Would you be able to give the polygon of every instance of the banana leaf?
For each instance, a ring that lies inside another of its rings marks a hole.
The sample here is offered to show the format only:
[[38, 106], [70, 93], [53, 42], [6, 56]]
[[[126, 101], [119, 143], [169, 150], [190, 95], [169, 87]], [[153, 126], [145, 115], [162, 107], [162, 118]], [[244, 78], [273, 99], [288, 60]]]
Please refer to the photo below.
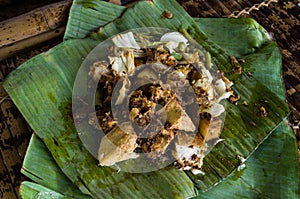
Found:
[[[203, 190], [210, 188], [213, 184], [217, 183], [233, 171], [239, 165], [237, 155], [247, 158], [252, 152], [267, 136], [271, 132], [287, 114], [287, 108], [284, 102], [276, 112], [268, 118], [262, 119], [256, 116], [257, 112], [253, 113], [253, 109], [242, 106], [238, 107], [234, 105], [227, 104], [227, 115], [224, 129], [221, 136], [226, 140], [220, 143], [205, 159], [208, 163], [204, 165], [203, 169], [206, 175], [195, 179], [192, 175], [193, 181], [198, 182], [197, 187]], [[192, 18], [188, 16], [178, 4], [168, 1], [157, 1], [153, 2], [143, 1], [131, 9], [128, 9], [122, 16], [106, 26], [99, 29], [91, 35], [92, 38], [102, 40], [121, 31], [133, 28], [154, 26], [158, 26], [175, 30], [179, 28], [192, 29], [195, 35], [195, 39], [214, 55], [218, 56], [214, 59], [222, 71], [231, 71], [231, 65], [228, 59], [229, 55], [211, 41], [205, 34], [195, 27]], [[281, 100], [277, 101], [275, 96], [259, 82], [244, 75], [239, 78], [234, 88], [236, 92], [240, 95], [242, 100], [246, 100], [250, 104], [256, 104], [258, 107], [267, 105], [261, 100], [268, 102], [268, 109], [272, 110], [279, 105]], [[159, 20], [162, 12], [167, 9], [171, 10], [174, 17], [170, 19]], [[265, 95], [261, 96], [258, 93], [252, 93], [250, 97], [248, 89], [259, 90]], [[261, 28], [257, 40], [263, 39], [268, 37], [260, 37], [264, 33]], [[281, 59], [275, 55], [270, 64], [273, 65], [274, 60]], [[142, 10], [149, 14], [140, 15], [138, 10]], [[252, 123], [256, 124], [258, 128], [253, 128]], [[265, 40], [257, 43], [266, 43], [269, 42]], [[265, 88], [270, 93], [264, 93]], [[219, 150], [227, 152], [220, 154]], [[245, 136], [240, 138], [240, 133]], [[277, 118], [280, 114], [283, 118]], [[272, 45], [272, 41], [267, 44]]]
[[[287, 125], [287, 121], [284, 121], [275, 131], [254, 153], [245, 163], [245, 167], [232, 175], [212, 189], [204, 193], [200, 193], [196, 198], [281, 198], [298, 198], [298, 182], [297, 170], [297, 149], [293, 132]], [[32, 184], [26, 185], [30, 182], [23, 182], [20, 193], [23, 198], [33, 198], [39, 193], [43, 193], [45, 188], [52, 188], [52, 192], [56, 192], [62, 197], [80, 198], [88, 198], [88, 196], [80, 195], [74, 195], [79, 192], [74, 190], [72, 185], [68, 185], [70, 182], [60, 170], [56, 164], [50, 153], [43, 143], [37, 136], [33, 136], [29, 145], [28, 152], [34, 156], [33, 161], [44, 163], [48, 163], [47, 170], [56, 171], [57, 181], [53, 182], [45, 180], [51, 179], [45, 170], [41, 171], [42, 170], [30, 161], [25, 161], [23, 166], [34, 173], [39, 178], [32, 178], [32, 174], [28, 172], [23, 173], [41, 185]], [[67, 192], [65, 188], [73, 189], [73, 192]], [[51, 198], [48, 194], [45, 198]], [[45, 179], [44, 181], [39, 181], [39, 179]], [[58, 186], [53, 187], [54, 183]]]
[[[281, 77], [282, 73], [281, 62], [281, 56], [280, 51], [275, 42], [270, 42], [268, 38], [268, 34], [257, 22], [250, 18], [233, 19], [219, 18], [220, 19], [214, 18], [210, 19], [204, 18], [195, 18], [194, 20], [199, 24], [199, 28], [215, 43], [221, 47], [226, 52], [240, 59], [244, 59], [246, 64], [243, 65], [244, 71], [250, 73], [265, 86], [267, 87], [283, 100], [285, 99], [285, 91]], [[275, 80], [279, 83], [274, 84]]]
[[219, 198], [295, 198], [299, 198], [298, 176], [297, 157], [297, 146], [295, 143], [295, 137], [293, 132], [289, 126], [287, 121], [283, 121], [263, 144], [255, 151], [238, 171], [213, 188], [204, 193], [200, 193], [196, 198], [198, 199]]
[[[65, 42], [50, 51], [35, 58], [23, 65], [7, 79], [4, 85], [10, 95], [38, 136], [42, 138], [58, 165], [67, 177], [85, 193], [99, 198], [120, 197], [168, 197], [173, 198], [177, 196], [183, 198], [195, 195], [194, 186], [206, 190], [222, 180], [239, 167], [237, 155], [247, 158], [268, 136], [287, 115], [288, 111], [282, 97], [282, 93], [278, 97], [259, 81], [260, 76], [259, 70], [253, 72], [253, 77], [242, 75], [235, 79], [237, 84], [234, 89], [248, 102], [260, 104], [267, 102], [272, 114], [266, 118], [257, 118], [257, 129], [246, 122], [254, 122], [245, 117], [240, 117], [240, 113], [247, 113], [251, 107], [228, 105], [230, 113], [237, 117], [226, 119], [225, 124], [228, 130], [224, 129], [222, 136], [227, 144], [217, 145], [206, 159], [206, 174], [203, 178], [187, 175], [170, 167], [160, 171], [147, 174], [129, 175], [121, 172], [117, 174], [113, 170], [105, 168], [98, 168], [95, 161], [87, 152], [82, 145], [70, 120], [66, 115], [66, 105], [70, 100], [72, 85], [78, 68], [82, 59], [98, 43], [90, 39], [80, 40], [73, 39]], [[92, 35], [93, 38], [103, 38], [125, 29], [138, 26], [153, 25], [153, 21], [149, 20], [149, 16], [158, 17], [164, 9], [173, 11], [174, 17], [172, 22], [164, 20], [160, 25], [173, 29], [194, 27], [194, 22], [175, 2], [167, 2], [155, 1], [155, 3], [147, 2], [142, 2], [133, 8], [126, 11], [121, 19], [109, 24]], [[203, 43], [214, 54], [225, 51], [221, 49], [222, 43], [216, 43], [207, 42], [205, 38], [210, 38], [208, 33], [199, 32], [203, 26], [199, 21], [199, 27], [195, 31], [199, 33], [198, 41]], [[152, 9], [148, 17], [149, 22], [139, 21], [132, 21], [135, 12], [142, 9], [147, 10]], [[278, 57], [274, 56], [265, 67], [269, 67], [270, 71], [273, 67], [280, 68]], [[226, 63], [222, 67], [231, 65], [225, 57], [227, 56], [216, 56], [215, 60], [219, 63]], [[273, 45], [272, 51], [277, 47], [271, 42], [263, 40], [258, 48]], [[282, 88], [282, 81], [279, 76], [279, 81], [276, 81], [278, 88]], [[245, 67], [255, 69], [255, 65], [250, 64]], [[297, 177], [297, 170], [293, 169], [293, 175]], [[260, 96], [253, 91], [260, 90]], [[235, 121], [239, 121], [243, 124], [236, 125]], [[240, 135], [249, 136], [244, 140]], [[268, 61], [262, 58], [260, 63]], [[94, 180], [96, 175], [99, 181]], [[150, 186], [155, 186], [149, 191]], [[250, 96], [253, 92], [255, 96]]]
[[[25, 92], [27, 96], [31, 94], [31, 97], [20, 101], [16, 99], [15, 103], [20, 105], [23, 104], [27, 111], [21, 110], [26, 120], [33, 125], [30, 125], [36, 133], [44, 142], [59, 166], [62, 170], [79, 189], [85, 194], [89, 194], [100, 198], [125, 197], [147, 197], [164, 198], [177, 195], [183, 198], [190, 197], [195, 195], [192, 182], [185, 173], [172, 167], [156, 172], [137, 175], [132, 175], [109, 168], [99, 168], [97, 162], [88, 152], [84, 147], [79, 139], [71, 119], [67, 117], [68, 113], [65, 105], [71, 101], [72, 85], [74, 81], [77, 70], [80, 65], [82, 59], [93, 46], [97, 42], [85, 39], [86, 40], [69, 40], [53, 48], [47, 53], [34, 58], [26, 64], [20, 67], [19, 71], [25, 72], [24, 81], [35, 81], [34, 87], [28, 88], [8, 90], [19, 93]], [[7, 82], [6, 86], [11, 87], [15, 83], [21, 81], [15, 79], [20, 76], [16, 73], [12, 73], [10, 77], [16, 80], [13, 82]], [[41, 102], [37, 104], [30, 103], [32, 97]], [[45, 85], [44, 90], [40, 90], [39, 85]], [[44, 108], [40, 109], [40, 104], [44, 104]], [[153, 187], [152, 191], [146, 187]], [[95, 176], [100, 179], [95, 181]], [[36, 115], [41, 115], [37, 119]], [[63, 69], [62, 65], [67, 66]], [[29, 103], [34, 106], [28, 106]], [[157, 190], [161, 187], [161, 191]]]
[[[241, 18], [237, 19], [233, 18], [212, 18], [208, 20], [207, 18], [196, 18], [194, 19], [199, 25], [199, 29], [205, 33], [212, 41], [224, 49], [227, 53], [232, 55], [236, 57], [241, 57], [245, 55], [253, 53], [268, 39], [268, 35], [266, 31], [254, 20], [250, 18]], [[219, 27], [218, 31], [216, 31], [215, 25]], [[243, 35], [243, 39], [241, 42], [241, 32]], [[210, 25], [212, 22], [215, 26]]]
[[24, 175], [33, 180], [36, 184], [25, 182], [27, 183], [22, 183], [20, 194], [21, 194], [23, 198], [33, 198], [29, 197], [29, 193], [33, 192], [32, 195], [38, 191], [39, 196], [44, 191], [44, 187], [57, 193], [61, 196], [64, 196], [81, 199], [87, 199], [92, 197], [82, 194], [78, 188], [65, 176], [54, 160], [51, 154], [43, 142], [34, 134], [33, 134], [28, 147], [21, 171]]
[[46, 187], [43, 186], [35, 183], [24, 181], [26, 182], [23, 182], [20, 189], [20, 193], [23, 199], [24, 198], [30, 198], [47, 199], [65, 199], [69, 198], [70, 199], [72, 197], [67, 197]]
[[69, 18], [67, 27], [64, 36], [64, 40], [71, 39], [78, 39], [86, 37], [87, 35], [95, 29], [108, 23], [119, 17], [124, 11], [127, 7], [120, 6], [110, 3], [103, 1], [99, 1], [97, 2], [93, 0], [78, 0], [74, 1], [70, 10]]

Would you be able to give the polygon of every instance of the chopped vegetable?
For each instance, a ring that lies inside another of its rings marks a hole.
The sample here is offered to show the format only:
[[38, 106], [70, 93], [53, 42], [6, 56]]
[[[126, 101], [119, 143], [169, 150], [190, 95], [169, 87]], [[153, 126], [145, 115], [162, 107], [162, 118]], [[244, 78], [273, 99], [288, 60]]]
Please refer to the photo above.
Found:
[[[116, 36], [112, 39], [113, 43], [109, 56], [108, 54], [109, 64], [102, 60], [94, 63], [89, 74], [94, 81], [98, 82], [98, 91], [102, 93], [103, 105], [96, 110], [100, 125], [106, 135], [101, 139], [98, 155], [99, 165], [104, 166], [110, 166], [122, 161], [139, 158], [139, 153], [144, 153], [154, 161], [171, 150], [176, 166], [182, 170], [190, 170], [195, 174], [200, 174], [203, 159], [209, 147], [206, 142], [214, 140], [214, 144], [220, 141], [219, 137], [223, 121], [218, 118], [225, 110], [224, 106], [218, 103], [222, 100], [234, 97], [231, 87], [232, 83], [222, 73], [218, 72], [211, 61], [210, 53], [204, 53], [202, 48], [190, 47], [187, 39], [181, 34], [177, 32], [166, 33], [159, 38], [130, 32]], [[129, 111], [125, 110], [121, 107], [128, 107]], [[116, 107], [112, 112], [111, 105]], [[90, 125], [95, 124], [92, 119]], [[152, 44], [149, 46], [144, 44]]]

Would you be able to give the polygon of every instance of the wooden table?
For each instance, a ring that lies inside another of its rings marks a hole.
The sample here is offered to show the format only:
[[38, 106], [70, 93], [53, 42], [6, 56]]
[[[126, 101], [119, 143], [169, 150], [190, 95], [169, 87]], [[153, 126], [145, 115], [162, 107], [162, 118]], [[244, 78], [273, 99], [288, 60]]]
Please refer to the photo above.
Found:
[[[68, 0], [66, 1], [49, 0], [45, 1], [31, 0], [18, 2], [17, 0], [0, 0], [0, 114], [0, 198], [10, 199], [19, 198], [18, 192], [20, 184], [25, 178], [20, 172], [21, 166], [32, 131], [5, 92], [2, 86], [2, 81], [7, 75], [21, 64], [33, 56], [49, 49], [62, 41], [62, 37], [65, 29], [69, 8], [72, 2]], [[259, 0], [198, 0], [194, 1], [190, 0], [177, 0], [187, 11], [192, 17], [249, 17], [253, 18], [261, 24], [273, 37], [280, 47], [283, 57], [283, 76], [287, 92], [287, 102], [292, 110], [290, 123], [297, 137], [298, 145], [300, 149], [300, 131], [299, 127], [300, 121], [300, 17], [300, 4], [299, 0], [269, 0], [265, 1]], [[118, 4], [120, 1], [113, 0]]]

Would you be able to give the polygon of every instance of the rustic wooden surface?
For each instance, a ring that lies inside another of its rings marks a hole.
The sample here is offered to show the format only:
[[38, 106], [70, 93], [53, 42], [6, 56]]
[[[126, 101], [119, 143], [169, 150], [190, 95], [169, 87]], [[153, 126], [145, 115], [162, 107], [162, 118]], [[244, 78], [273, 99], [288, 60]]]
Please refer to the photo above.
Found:
[[[300, 132], [299, 128], [300, 114], [300, 50], [300, 0], [245, 0], [177, 0], [193, 17], [249, 17], [253, 18], [257, 21], [269, 32], [273, 35], [281, 50], [283, 57], [283, 75], [287, 92], [287, 101], [292, 111], [291, 118], [291, 125], [294, 129], [298, 142], [300, 139]], [[62, 41], [62, 34], [58, 34], [50, 39], [43, 39], [36, 43], [36, 47], [24, 51], [10, 58], [0, 61], [0, 198], [10, 199], [19, 198], [18, 192], [21, 181], [27, 179], [20, 174], [20, 169], [31, 134], [30, 129], [17, 109], [7, 96], [2, 86], [3, 79], [12, 71], [21, 64], [33, 56], [49, 49]], [[2, 2], [15, 2], [4, 6], [0, 5], [0, 22], [50, 4], [58, 2], [57, 0], [48, 0], [44, 1], [38, 0], [28, 0], [24, 1], [18, 0], [6, 0]], [[64, 28], [66, 21], [68, 12], [61, 12], [59, 17], [56, 20], [60, 19], [60, 24], [55, 28]], [[298, 145], [300, 149], [300, 141]]]
[[[19, 191], [20, 183], [26, 179], [20, 172], [25, 153], [32, 133], [30, 129], [20, 113], [8, 97], [2, 86], [2, 81], [8, 74], [30, 58], [49, 49], [62, 41], [63, 31], [65, 27], [68, 13], [67, 7], [63, 4], [57, 6], [56, 1], [24, 1], [17, 5], [14, 4], [0, 7], [0, 28], [0, 60], [0, 198], [9, 199], [20, 198], [18, 193]], [[2, 59], [9, 55], [16, 54], [18, 50], [19, 54], [4, 60]], [[45, 3], [56, 3], [47, 6]], [[35, 30], [38, 25], [42, 28]], [[27, 48], [35, 46], [30, 50]], [[55, 9], [52, 8], [56, 5]], [[23, 25], [27, 22], [26, 26]], [[14, 2], [17, 0], [11, 0]], [[60, 7], [62, 9], [56, 9]]]

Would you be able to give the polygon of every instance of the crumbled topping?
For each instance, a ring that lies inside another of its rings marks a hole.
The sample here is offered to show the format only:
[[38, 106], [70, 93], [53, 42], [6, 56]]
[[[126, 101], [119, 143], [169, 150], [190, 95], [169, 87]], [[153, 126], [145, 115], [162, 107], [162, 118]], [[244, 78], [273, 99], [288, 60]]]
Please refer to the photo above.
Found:
[[268, 113], [265, 107], [261, 106], [263, 107], [260, 107], [261, 116], [264, 117], [265, 117], [269, 114]]
[[241, 74], [242, 70], [242, 68], [239, 62], [234, 56], [230, 56], [231, 65], [232, 65], [234, 73], [239, 74]]
[[173, 16], [171, 12], [167, 10], [166, 10], [161, 14], [161, 18], [166, 18], [171, 19]]
[[[139, 35], [131, 33], [121, 34], [112, 39], [114, 44], [110, 49], [109, 62], [103, 61], [97, 61], [91, 66], [89, 74], [92, 80], [98, 83], [98, 91], [102, 105], [96, 108], [96, 117], [90, 118], [89, 124], [98, 129], [97, 120], [105, 134], [101, 141], [98, 153], [98, 158], [100, 166], [109, 166], [122, 161], [139, 157], [137, 151], [146, 153], [153, 159], [159, 157], [169, 149], [173, 147], [173, 155], [176, 159], [175, 165], [182, 170], [189, 170], [196, 175], [204, 173], [201, 169], [205, 155], [209, 147], [220, 141], [219, 137], [223, 121], [218, 117], [226, 110], [219, 102], [224, 99], [228, 99], [233, 103], [239, 100], [239, 96], [235, 96], [231, 87], [233, 83], [220, 72], [217, 78], [212, 75], [212, 65], [208, 59], [206, 64], [201, 60], [203, 53], [198, 49], [190, 49], [187, 38], [176, 32], [170, 32], [155, 40], [148, 35]], [[116, 118], [112, 114], [111, 105], [119, 107], [126, 105], [129, 109], [128, 113], [120, 112]], [[239, 63], [234, 57], [230, 57], [234, 70], [239, 71]], [[117, 99], [112, 105], [112, 97], [114, 89], [117, 89]], [[195, 102], [199, 109], [187, 112]], [[165, 11], [163, 17], [172, 18], [172, 14]], [[137, 84], [141, 86], [131, 92], [130, 88]], [[137, 79], [131, 79], [132, 75], [137, 75]], [[261, 106], [261, 114], [266, 113]], [[132, 122], [122, 122], [124, 118]], [[194, 97], [187, 92], [194, 92]], [[121, 82], [118, 87], [116, 82]], [[145, 68], [141, 65], [150, 66]], [[145, 43], [149, 44], [144, 48]], [[206, 57], [210, 58], [206, 52]]]

